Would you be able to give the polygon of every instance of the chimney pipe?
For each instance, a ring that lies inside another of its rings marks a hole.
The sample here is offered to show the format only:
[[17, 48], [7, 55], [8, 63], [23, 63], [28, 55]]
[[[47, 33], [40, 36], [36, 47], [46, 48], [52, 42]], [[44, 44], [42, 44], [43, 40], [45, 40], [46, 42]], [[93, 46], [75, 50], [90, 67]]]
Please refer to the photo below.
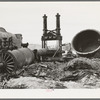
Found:
[[43, 19], [43, 29], [44, 33], [42, 34], [46, 34], [47, 32], [47, 18], [46, 14], [44, 14]]
[[60, 34], [60, 17], [59, 13], [57, 13], [56, 18], [56, 26], [57, 34], [61, 35]]

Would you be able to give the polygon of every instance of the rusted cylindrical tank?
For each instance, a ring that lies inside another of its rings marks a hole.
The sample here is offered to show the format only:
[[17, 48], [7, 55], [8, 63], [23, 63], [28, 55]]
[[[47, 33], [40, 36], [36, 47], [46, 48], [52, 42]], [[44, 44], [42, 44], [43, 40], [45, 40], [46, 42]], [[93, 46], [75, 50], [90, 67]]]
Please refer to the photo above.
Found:
[[22, 48], [20, 49], [6, 52], [11, 55], [15, 61], [17, 66], [21, 67], [25, 65], [31, 64], [34, 60], [34, 55], [32, 51], [30, 49], [26, 48]]
[[44, 48], [40, 49], [37, 51], [37, 52], [39, 56], [43, 56], [47, 54], [48, 49]]
[[40, 49], [37, 51], [37, 52], [39, 56], [51, 56], [52, 57], [55, 53], [56, 52], [57, 52], [56, 55], [57, 55], [64, 52], [65, 51], [60, 51], [59, 49], [58, 53], [57, 50], [51, 50], [44, 48]]
[[24, 66], [32, 64], [34, 61], [34, 53], [28, 48], [21, 48], [16, 50], [10, 51], [8, 51], [2, 55], [2, 61], [4, 66], [4, 70], [5, 70], [9, 73], [13, 71], [13, 70], [17, 70], [22, 68]]
[[86, 29], [88, 30], [84, 30], [75, 35], [75, 36], [72, 41], [72, 46], [74, 50], [75, 50], [78, 55], [86, 57], [100, 57], [100, 33], [98, 31], [91, 29]]

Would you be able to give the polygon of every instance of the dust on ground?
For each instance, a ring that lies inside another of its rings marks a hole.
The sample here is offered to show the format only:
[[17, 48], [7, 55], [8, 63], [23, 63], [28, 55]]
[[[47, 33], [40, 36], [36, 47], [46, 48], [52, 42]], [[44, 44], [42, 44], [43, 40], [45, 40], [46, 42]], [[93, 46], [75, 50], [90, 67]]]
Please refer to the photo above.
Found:
[[[5, 82], [1, 82], [0, 84], [1, 88], [10, 89], [23, 89], [27, 88], [32, 89], [71, 89], [69, 88], [73, 89], [88, 88], [94, 89], [92, 88], [100, 88], [100, 59], [94, 58], [96, 59], [91, 59], [80, 57], [79, 58], [75, 58], [72, 60], [68, 62], [51, 62], [47, 62], [35, 63], [29, 66], [24, 66], [22, 70], [24, 70], [20, 74], [18, 78], [10, 78], [10, 80]], [[18, 73], [19, 73], [19, 71], [15, 72]]]

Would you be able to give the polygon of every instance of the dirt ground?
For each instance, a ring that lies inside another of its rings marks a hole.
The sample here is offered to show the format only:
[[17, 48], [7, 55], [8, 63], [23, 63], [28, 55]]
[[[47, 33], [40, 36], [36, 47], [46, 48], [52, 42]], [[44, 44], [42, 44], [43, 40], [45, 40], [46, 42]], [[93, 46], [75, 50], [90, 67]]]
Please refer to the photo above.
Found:
[[0, 88], [3, 89], [37, 89], [70, 89], [75, 89], [88, 88], [92, 89], [96, 88], [100, 88], [100, 59], [91, 59], [85, 58], [79, 57], [81, 58], [75, 58], [72, 60], [68, 62], [47, 62], [35, 63], [29, 66], [24, 66], [21, 70], [16, 72], [18, 76], [19, 77], [11, 77], [8, 81], [6, 80], [2, 82], [0, 82]]

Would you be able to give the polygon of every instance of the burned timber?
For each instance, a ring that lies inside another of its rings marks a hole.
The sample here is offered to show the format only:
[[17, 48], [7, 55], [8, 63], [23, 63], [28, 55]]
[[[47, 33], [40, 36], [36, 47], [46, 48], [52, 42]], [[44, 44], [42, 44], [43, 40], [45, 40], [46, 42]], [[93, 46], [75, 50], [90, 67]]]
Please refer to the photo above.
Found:
[[[53, 89], [80, 88], [100, 88], [100, 34], [97, 30], [89, 29], [88, 29], [78, 32], [72, 40], [72, 43], [64, 44], [62, 42], [63, 36], [61, 36], [60, 27], [60, 17], [59, 13], [57, 13], [56, 18], [56, 29], [52, 30], [48, 30], [47, 25], [47, 18], [46, 13], [43, 17], [43, 36], [41, 36], [41, 43], [42, 41], [41, 49], [35, 49], [31, 50], [28, 46], [29, 46], [29, 43], [22, 43], [22, 34], [14, 34], [7, 32], [4, 28], [0, 27], [0, 88], [3, 89], [11, 89], [11, 88], [15, 89], [30, 88], [49, 89]], [[48, 46], [48, 41], [56, 41], [56, 45], [52, 48], [53, 47]], [[68, 48], [66, 54], [66, 50], [62, 48]], [[73, 54], [73, 49], [77, 53]]]

